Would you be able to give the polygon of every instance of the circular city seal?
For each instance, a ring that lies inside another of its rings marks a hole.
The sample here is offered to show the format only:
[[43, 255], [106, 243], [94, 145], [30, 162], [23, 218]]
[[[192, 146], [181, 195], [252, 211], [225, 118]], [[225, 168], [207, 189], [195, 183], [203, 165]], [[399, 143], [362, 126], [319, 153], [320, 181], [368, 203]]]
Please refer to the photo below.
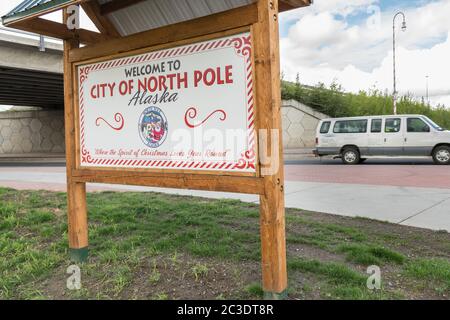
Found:
[[145, 109], [140, 117], [138, 126], [141, 139], [145, 145], [151, 148], [157, 148], [163, 144], [167, 136], [168, 132], [168, 124], [166, 116], [160, 108], [151, 106]]

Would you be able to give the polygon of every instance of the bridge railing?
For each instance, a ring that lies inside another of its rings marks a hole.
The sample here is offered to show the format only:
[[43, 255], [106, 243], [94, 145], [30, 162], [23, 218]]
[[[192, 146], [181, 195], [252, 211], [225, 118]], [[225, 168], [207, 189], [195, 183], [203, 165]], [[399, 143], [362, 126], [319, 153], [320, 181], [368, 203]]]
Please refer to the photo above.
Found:
[[0, 33], [13, 35], [19, 37], [21, 37], [38, 41], [38, 49], [41, 51], [45, 51], [46, 47], [46, 45], [45, 47], [46, 41], [50, 41], [52, 43], [62, 45], [62, 41], [59, 39], [51, 37], [39, 35], [39, 34], [29, 32], [15, 29], [8, 28], [0, 24]]

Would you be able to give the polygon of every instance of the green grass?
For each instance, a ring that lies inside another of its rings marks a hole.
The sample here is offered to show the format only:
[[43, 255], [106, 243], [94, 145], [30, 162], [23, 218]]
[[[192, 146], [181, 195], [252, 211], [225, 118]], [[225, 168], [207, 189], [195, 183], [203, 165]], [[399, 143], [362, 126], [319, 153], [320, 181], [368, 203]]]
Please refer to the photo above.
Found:
[[207, 265], [201, 264], [197, 263], [199, 264], [195, 264], [191, 269], [192, 272], [197, 282], [200, 278], [207, 276], [209, 271], [209, 269]]
[[347, 266], [342, 264], [329, 262], [325, 263], [315, 260], [295, 259], [291, 259], [288, 263], [289, 270], [307, 272], [320, 275], [325, 277], [330, 283], [337, 284], [360, 285], [365, 284], [367, 278]]
[[161, 278], [161, 274], [158, 269], [155, 260], [153, 263], [153, 268], [151, 273], [148, 279], [151, 284], [155, 284], [159, 282]]
[[[209, 298], [262, 298], [260, 263], [259, 206], [232, 200], [215, 200], [151, 193], [118, 193], [108, 192], [88, 194], [90, 261], [82, 265], [83, 289], [78, 291], [65, 290], [66, 270], [71, 263], [68, 259], [67, 244], [66, 194], [41, 191], [17, 191], [0, 187], [0, 299], [45, 299], [49, 298], [94, 299], [166, 299], [191, 297], [172, 290], [186, 287], [199, 297], [204, 297], [204, 290], [211, 290]], [[289, 277], [289, 295], [294, 298], [355, 299], [392, 299], [402, 297], [414, 297], [423, 291], [435, 298], [448, 294], [450, 286], [450, 263], [447, 249], [450, 237], [447, 233], [431, 232], [421, 235], [411, 232], [398, 232], [394, 235], [369, 220], [341, 218], [297, 210], [288, 209], [286, 218]], [[379, 265], [386, 276], [401, 277], [402, 285], [398, 288], [384, 287], [375, 293], [367, 289], [365, 268], [372, 264]], [[429, 247], [423, 243], [419, 251], [415, 249], [414, 241], [429, 241]]]
[[406, 259], [404, 255], [384, 247], [378, 246], [369, 245], [347, 244], [343, 244], [338, 247], [338, 252], [345, 253], [347, 260], [356, 263], [368, 266], [371, 265], [378, 265], [380, 266], [390, 262], [398, 264], [404, 263]]
[[[320, 284], [320, 294], [323, 299], [349, 299], [353, 300], [364, 299], [377, 299], [388, 298], [388, 296], [382, 293], [375, 292], [375, 293], [367, 289], [366, 285], [367, 277], [359, 272], [354, 270], [348, 266], [340, 263], [328, 262], [321, 262], [317, 260], [297, 259], [292, 259], [288, 264], [290, 271], [305, 273], [313, 276]], [[306, 287], [310, 290], [308, 286]]]
[[411, 262], [406, 266], [405, 270], [405, 274], [410, 277], [417, 281], [423, 281], [423, 283], [427, 283], [428, 287], [432, 287], [437, 291], [450, 293], [450, 261], [446, 259], [433, 258], [435, 259], [419, 259]]
[[264, 293], [263, 289], [259, 283], [252, 283], [245, 288], [246, 291], [251, 297], [256, 298], [263, 298], [264, 294]]
[[303, 232], [299, 233], [294, 230], [287, 230], [290, 231], [287, 236], [289, 241], [293, 243], [303, 244], [317, 247], [321, 249], [331, 250], [336, 246], [344, 242], [352, 241], [359, 242], [363, 242], [367, 240], [367, 235], [355, 228], [334, 223], [319, 222], [295, 215], [288, 215], [286, 219], [289, 227], [289, 222], [293, 225], [302, 225], [308, 227], [308, 233]]

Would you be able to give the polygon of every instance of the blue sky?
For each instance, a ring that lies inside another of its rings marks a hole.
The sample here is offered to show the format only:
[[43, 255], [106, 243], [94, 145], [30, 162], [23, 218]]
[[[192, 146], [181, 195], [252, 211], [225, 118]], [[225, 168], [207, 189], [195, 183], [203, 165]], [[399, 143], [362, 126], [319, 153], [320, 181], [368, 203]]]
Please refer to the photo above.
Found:
[[[408, 28], [404, 33], [398, 31], [397, 36], [398, 55], [397, 60], [399, 91], [404, 94], [411, 94], [419, 99], [425, 94], [425, 78], [429, 75], [430, 100], [433, 105], [444, 104], [450, 107], [450, 65], [447, 61], [450, 56], [450, 0], [315, 0], [312, 6], [283, 13], [280, 18], [281, 67], [286, 78], [293, 80], [299, 72], [302, 83], [313, 85], [321, 82], [328, 84], [336, 80], [348, 91], [355, 92], [375, 87], [383, 91], [392, 91], [392, 17], [399, 10], [405, 12]], [[0, 14], [4, 14], [18, 4], [22, 0], [2, 0], [0, 6]]]
[[[377, 2], [382, 12], [386, 12], [398, 10], [403, 10], [408, 8], [419, 7], [425, 4], [432, 2], [437, 2], [434, 0], [381, 0]], [[364, 11], [359, 11], [354, 14], [344, 17], [342, 15], [336, 14], [336, 18], [344, 21], [351, 25], [359, 24], [365, 20], [366, 20], [369, 15], [369, 12], [362, 10]], [[290, 27], [295, 24], [296, 20], [291, 20], [283, 19], [283, 15], [280, 22], [280, 36], [282, 37], [286, 36]], [[298, 9], [299, 13], [305, 9]]]
[[[392, 91], [392, 18], [397, 11], [405, 12], [408, 28], [404, 33], [397, 27], [397, 62], [399, 71], [398, 80], [401, 93], [411, 94], [419, 99], [425, 94], [425, 79], [428, 74], [432, 105], [445, 104], [450, 106], [450, 65], [447, 61], [450, 54], [450, 0], [315, 0], [312, 6], [283, 13], [280, 19], [280, 26], [282, 69], [287, 79], [294, 79], [298, 72], [302, 82], [311, 85], [321, 82], [328, 84], [334, 81], [340, 82], [347, 91], [367, 90], [374, 87], [384, 91]], [[401, 18], [397, 22], [400, 28]]]

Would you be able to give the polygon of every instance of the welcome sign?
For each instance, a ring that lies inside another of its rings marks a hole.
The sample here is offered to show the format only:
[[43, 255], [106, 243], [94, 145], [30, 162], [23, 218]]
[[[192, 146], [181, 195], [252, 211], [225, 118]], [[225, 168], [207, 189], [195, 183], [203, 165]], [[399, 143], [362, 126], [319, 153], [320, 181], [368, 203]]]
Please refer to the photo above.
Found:
[[77, 66], [79, 98], [78, 117], [79, 121], [80, 167], [110, 167], [239, 172], [255, 173], [256, 153], [251, 36], [249, 32], [238, 35], [152, 52], [84, 65]]

